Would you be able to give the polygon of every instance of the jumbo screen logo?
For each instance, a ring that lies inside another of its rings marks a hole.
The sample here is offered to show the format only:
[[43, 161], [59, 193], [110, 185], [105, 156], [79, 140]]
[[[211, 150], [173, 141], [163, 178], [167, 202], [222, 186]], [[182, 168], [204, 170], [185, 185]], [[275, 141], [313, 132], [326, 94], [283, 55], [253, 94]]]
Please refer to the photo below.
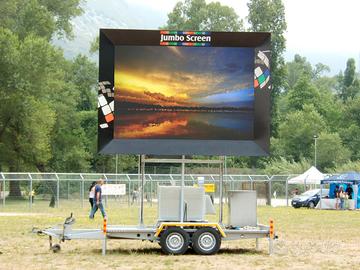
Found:
[[160, 45], [163, 46], [186, 46], [203, 47], [207, 47], [211, 46], [211, 34], [210, 32], [202, 31], [160, 31]]

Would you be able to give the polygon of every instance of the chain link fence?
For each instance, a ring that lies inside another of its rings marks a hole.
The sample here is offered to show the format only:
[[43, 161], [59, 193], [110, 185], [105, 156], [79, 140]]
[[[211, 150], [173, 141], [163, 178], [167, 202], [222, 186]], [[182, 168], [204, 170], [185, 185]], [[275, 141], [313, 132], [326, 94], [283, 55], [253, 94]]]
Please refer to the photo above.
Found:
[[[70, 203], [78, 203], [79, 207], [87, 206], [89, 188], [92, 182], [101, 178], [110, 184], [124, 184], [126, 187], [126, 195], [118, 196], [105, 196], [105, 203], [112, 202], [131, 205], [139, 200], [140, 188], [140, 178], [138, 174], [104, 174], [82, 173], [8, 173], [2, 172], [0, 175], [0, 205], [4, 208], [13, 204], [19, 205], [19, 201], [24, 208], [31, 208], [39, 202], [41, 202], [42, 206], [47, 204], [51, 207], [61, 207], [62, 204]], [[258, 205], [289, 206], [295, 190], [300, 193], [305, 190], [304, 185], [300, 185], [288, 184], [288, 180], [295, 175], [232, 175], [228, 174], [224, 176], [224, 189], [225, 199], [227, 191], [232, 190], [256, 190], [258, 195]], [[157, 202], [157, 187], [160, 185], [180, 185], [181, 181], [181, 174], [145, 174], [144, 197], [146, 203], [152, 204]], [[185, 174], [185, 185], [192, 186], [198, 183], [199, 176], [204, 180], [204, 184], [215, 184], [215, 193], [211, 194], [215, 201], [218, 202], [219, 194], [219, 174]]]

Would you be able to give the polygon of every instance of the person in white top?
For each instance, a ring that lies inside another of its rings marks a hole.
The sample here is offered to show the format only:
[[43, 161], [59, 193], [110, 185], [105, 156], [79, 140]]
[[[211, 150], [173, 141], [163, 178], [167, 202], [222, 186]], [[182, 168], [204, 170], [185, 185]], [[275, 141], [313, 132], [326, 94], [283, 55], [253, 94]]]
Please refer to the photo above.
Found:
[[94, 181], [89, 188], [89, 200], [91, 207], [92, 210], [94, 203], [95, 191], [96, 181]]

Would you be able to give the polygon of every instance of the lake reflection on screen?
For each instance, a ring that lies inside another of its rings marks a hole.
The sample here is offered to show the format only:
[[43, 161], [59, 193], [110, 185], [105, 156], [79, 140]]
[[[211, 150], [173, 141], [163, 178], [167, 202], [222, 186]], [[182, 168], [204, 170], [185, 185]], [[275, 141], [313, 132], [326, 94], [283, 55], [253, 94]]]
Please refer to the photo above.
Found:
[[191, 139], [222, 140], [240, 140], [253, 139], [253, 126], [254, 118], [253, 111], [241, 112], [190, 112], [178, 111], [174, 112], [140, 111], [119, 111], [116, 116], [115, 131], [114, 137], [117, 139]]

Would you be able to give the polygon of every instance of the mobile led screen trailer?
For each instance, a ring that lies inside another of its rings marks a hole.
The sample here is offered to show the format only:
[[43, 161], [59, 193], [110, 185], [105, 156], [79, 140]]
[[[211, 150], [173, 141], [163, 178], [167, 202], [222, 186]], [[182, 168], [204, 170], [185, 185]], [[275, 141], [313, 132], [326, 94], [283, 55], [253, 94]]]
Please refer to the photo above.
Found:
[[265, 156], [269, 154], [271, 76], [270, 71], [270, 33], [247, 33], [170, 31], [158, 30], [134, 30], [100, 29], [98, 113], [98, 148], [100, 153], [109, 154], [199, 155]]

